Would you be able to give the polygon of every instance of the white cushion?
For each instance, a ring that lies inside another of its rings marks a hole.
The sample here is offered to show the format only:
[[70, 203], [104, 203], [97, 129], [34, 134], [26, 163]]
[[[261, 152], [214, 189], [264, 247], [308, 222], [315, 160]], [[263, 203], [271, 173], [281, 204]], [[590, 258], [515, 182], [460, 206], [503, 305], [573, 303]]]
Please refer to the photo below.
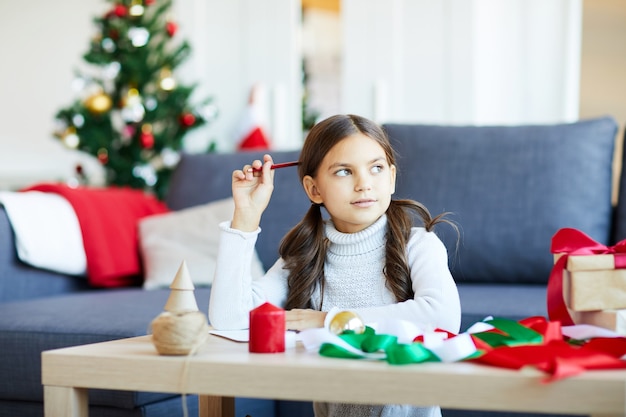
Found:
[[16, 250], [19, 259], [23, 262], [32, 266], [70, 275], [86, 276], [86, 258], [81, 229], [75, 211], [69, 202], [62, 196], [55, 194], [36, 191], [18, 192], [2, 191], [0, 195], [0, 202], [4, 207], [15, 235]]
[[[164, 214], [155, 215], [144, 218], [139, 221], [140, 248], [143, 259], [145, 272], [144, 289], [152, 289], [169, 287], [183, 261], [186, 262], [192, 282], [198, 286], [207, 286], [212, 283], [216, 262], [219, 239], [219, 223], [231, 219], [234, 209], [232, 197], [210, 203]], [[257, 277], [262, 276], [264, 272], [262, 265], [255, 252], [251, 266], [252, 276]]]

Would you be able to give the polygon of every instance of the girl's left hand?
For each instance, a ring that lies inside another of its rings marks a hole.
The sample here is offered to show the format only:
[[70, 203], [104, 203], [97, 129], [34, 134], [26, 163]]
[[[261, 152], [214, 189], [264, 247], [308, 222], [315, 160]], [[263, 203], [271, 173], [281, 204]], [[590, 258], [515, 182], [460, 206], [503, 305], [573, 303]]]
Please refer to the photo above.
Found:
[[320, 328], [324, 326], [324, 322], [327, 313], [325, 312], [309, 309], [294, 309], [286, 311], [286, 329], [291, 330], [302, 330], [310, 328]]

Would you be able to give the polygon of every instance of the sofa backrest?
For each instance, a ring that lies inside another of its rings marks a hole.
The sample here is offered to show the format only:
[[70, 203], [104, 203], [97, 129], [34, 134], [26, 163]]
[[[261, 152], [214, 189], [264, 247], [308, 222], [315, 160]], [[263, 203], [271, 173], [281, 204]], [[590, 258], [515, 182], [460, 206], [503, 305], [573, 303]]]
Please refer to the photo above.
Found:
[[[551, 237], [561, 227], [573, 227], [581, 230], [600, 242], [608, 243], [612, 232], [611, 184], [614, 144], [617, 127], [612, 118], [598, 118], [574, 123], [553, 125], [480, 127], [391, 124], [384, 125], [398, 153], [398, 177], [395, 198], [410, 198], [423, 202], [432, 213], [451, 212], [450, 219], [458, 224], [461, 234], [459, 243], [453, 229], [444, 225], [435, 229], [449, 248], [451, 270], [457, 282], [500, 282], [546, 284], [552, 264]], [[172, 178], [167, 204], [173, 209], [184, 208], [231, 196], [231, 172], [263, 154], [247, 153], [184, 155]], [[301, 219], [310, 204], [298, 180], [296, 168], [286, 168], [275, 172], [275, 190], [269, 207], [260, 223], [263, 230], [257, 243], [257, 252], [265, 267], [271, 266], [278, 256], [278, 245], [285, 233]], [[298, 159], [298, 151], [271, 152], [275, 162], [284, 162]]]
[[554, 260], [550, 252], [551, 238], [558, 229], [565, 227], [577, 228], [600, 242], [608, 243], [612, 230], [612, 163], [617, 126], [612, 118], [598, 118], [569, 124], [526, 126], [466, 127], [389, 124], [385, 127], [399, 155], [399, 174], [396, 196], [416, 199], [426, 205], [432, 213], [451, 212], [450, 218], [458, 224], [461, 232], [460, 241], [457, 248], [456, 236], [450, 228], [439, 229], [451, 256], [450, 266], [457, 282], [501, 282], [546, 284]]

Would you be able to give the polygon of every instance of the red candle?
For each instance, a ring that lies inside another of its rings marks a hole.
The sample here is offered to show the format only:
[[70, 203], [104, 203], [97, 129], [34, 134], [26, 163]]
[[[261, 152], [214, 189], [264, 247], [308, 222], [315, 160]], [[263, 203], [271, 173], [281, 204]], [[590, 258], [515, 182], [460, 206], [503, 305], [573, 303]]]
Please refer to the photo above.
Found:
[[249, 342], [249, 351], [255, 353], [276, 353], [285, 351], [285, 311], [267, 302], [250, 311]]

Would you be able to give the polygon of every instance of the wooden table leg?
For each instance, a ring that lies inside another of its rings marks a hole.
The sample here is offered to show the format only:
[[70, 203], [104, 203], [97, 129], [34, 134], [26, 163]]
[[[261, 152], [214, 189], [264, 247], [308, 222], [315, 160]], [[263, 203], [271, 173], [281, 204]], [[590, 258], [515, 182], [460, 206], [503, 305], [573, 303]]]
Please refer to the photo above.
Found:
[[199, 395], [199, 417], [235, 417], [234, 397], [227, 397], [213, 396]]
[[80, 388], [49, 386], [44, 386], [44, 413], [45, 417], [88, 417], [88, 394], [87, 389]]

